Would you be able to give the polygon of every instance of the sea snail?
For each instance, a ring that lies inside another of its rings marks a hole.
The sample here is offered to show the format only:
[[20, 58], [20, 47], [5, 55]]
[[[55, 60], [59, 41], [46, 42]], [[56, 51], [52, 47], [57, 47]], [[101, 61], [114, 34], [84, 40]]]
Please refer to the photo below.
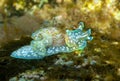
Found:
[[48, 56], [60, 53], [68, 53], [73, 52], [77, 50], [82, 50], [86, 47], [87, 43], [88, 40], [92, 40], [93, 38], [91, 35], [90, 37], [91, 33], [91, 29], [89, 29], [85, 32], [83, 32], [84, 24], [85, 23], [81, 22], [80, 23], [77, 29], [73, 30], [66, 30], [66, 31], [64, 34], [60, 29], [53, 27], [49, 27], [40, 29], [33, 33], [31, 37], [33, 39], [30, 43], [30, 45], [27, 45], [22, 47], [17, 50], [12, 52], [11, 57], [22, 59], [41, 59], [47, 56]]

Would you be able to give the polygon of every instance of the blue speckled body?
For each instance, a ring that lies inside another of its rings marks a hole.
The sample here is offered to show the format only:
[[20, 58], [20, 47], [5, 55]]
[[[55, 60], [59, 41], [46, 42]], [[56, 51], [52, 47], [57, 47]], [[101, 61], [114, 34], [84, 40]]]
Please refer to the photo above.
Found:
[[89, 29], [85, 32], [83, 32], [84, 25], [83, 22], [80, 22], [80, 24], [78, 28], [74, 30], [66, 30], [66, 33], [64, 34], [58, 29], [53, 27], [45, 28], [39, 30], [32, 34], [32, 36], [31, 36], [33, 39], [30, 44], [31, 45], [24, 46], [17, 50], [13, 52], [12, 51], [11, 57], [23, 59], [41, 59], [47, 56], [48, 56], [60, 53], [68, 53], [78, 50], [82, 50], [86, 47], [87, 43], [87, 40], [91, 40], [94, 39], [90, 36], [91, 34], [91, 30]]

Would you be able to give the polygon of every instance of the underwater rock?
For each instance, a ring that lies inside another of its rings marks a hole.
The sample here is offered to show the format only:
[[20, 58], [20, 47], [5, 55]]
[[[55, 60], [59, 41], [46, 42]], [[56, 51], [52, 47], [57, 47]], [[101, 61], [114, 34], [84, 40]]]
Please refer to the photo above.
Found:
[[120, 41], [120, 28], [117, 28], [113, 30], [111, 29], [109, 36], [110, 39], [111, 37], [111, 39]]
[[60, 59], [56, 60], [54, 64], [57, 65], [64, 65], [69, 66], [73, 64], [74, 62], [72, 60], [68, 61], [63, 60], [65, 59], [59, 58]]
[[87, 45], [87, 40], [91, 40], [94, 38], [90, 36], [91, 34], [91, 29], [89, 29], [85, 32], [83, 32], [84, 24], [83, 22], [80, 22], [79, 27], [77, 29], [73, 30], [66, 30], [66, 33], [63, 33], [62, 30], [57, 28], [53, 27], [42, 28], [38, 30], [34, 33], [32, 34], [31, 38], [33, 39], [30, 44], [31, 45], [24, 46], [17, 50], [13, 52], [12, 51], [11, 57], [23, 59], [41, 59], [47, 56], [49, 56], [60, 53], [68, 53], [80, 50], [81, 52]]

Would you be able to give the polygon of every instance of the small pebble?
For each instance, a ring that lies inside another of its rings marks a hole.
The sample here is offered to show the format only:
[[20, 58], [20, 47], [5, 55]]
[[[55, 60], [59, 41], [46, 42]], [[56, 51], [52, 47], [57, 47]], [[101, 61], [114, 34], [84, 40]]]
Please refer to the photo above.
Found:
[[94, 51], [97, 52], [101, 52], [101, 48], [95, 48]]
[[119, 43], [115, 41], [110, 44], [114, 45], [118, 45]]

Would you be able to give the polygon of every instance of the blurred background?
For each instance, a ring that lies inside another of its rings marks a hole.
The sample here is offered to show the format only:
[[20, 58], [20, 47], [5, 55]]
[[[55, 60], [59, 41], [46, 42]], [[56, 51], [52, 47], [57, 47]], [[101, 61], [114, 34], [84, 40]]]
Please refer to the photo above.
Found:
[[[47, 81], [119, 81], [120, 79], [120, 59], [119, 61], [120, 55], [120, 0], [0, 0], [0, 80], [21, 81], [28, 81], [29, 79], [33, 81], [40, 81], [38, 80]], [[93, 29], [92, 30], [92, 36], [94, 37], [93, 41], [89, 42], [88, 43], [88, 47], [84, 50], [83, 55], [84, 56], [78, 57], [80, 56], [75, 56], [73, 52], [71, 55], [66, 56], [66, 54], [60, 55], [62, 56], [56, 55], [58, 56], [49, 57], [39, 61], [31, 61], [29, 62], [24, 60], [14, 59], [10, 57], [9, 56], [11, 52], [20, 47], [24, 45], [29, 44], [32, 39], [30, 37], [33, 32], [42, 27], [48, 27], [50, 26], [59, 27], [64, 30], [69, 29], [73, 29], [77, 28], [78, 24], [81, 21], [85, 23], [85, 30], [89, 28]], [[26, 78], [20, 78], [24, 76]], [[60, 63], [62, 62], [63, 64]], [[28, 70], [30, 71], [25, 71]]]

